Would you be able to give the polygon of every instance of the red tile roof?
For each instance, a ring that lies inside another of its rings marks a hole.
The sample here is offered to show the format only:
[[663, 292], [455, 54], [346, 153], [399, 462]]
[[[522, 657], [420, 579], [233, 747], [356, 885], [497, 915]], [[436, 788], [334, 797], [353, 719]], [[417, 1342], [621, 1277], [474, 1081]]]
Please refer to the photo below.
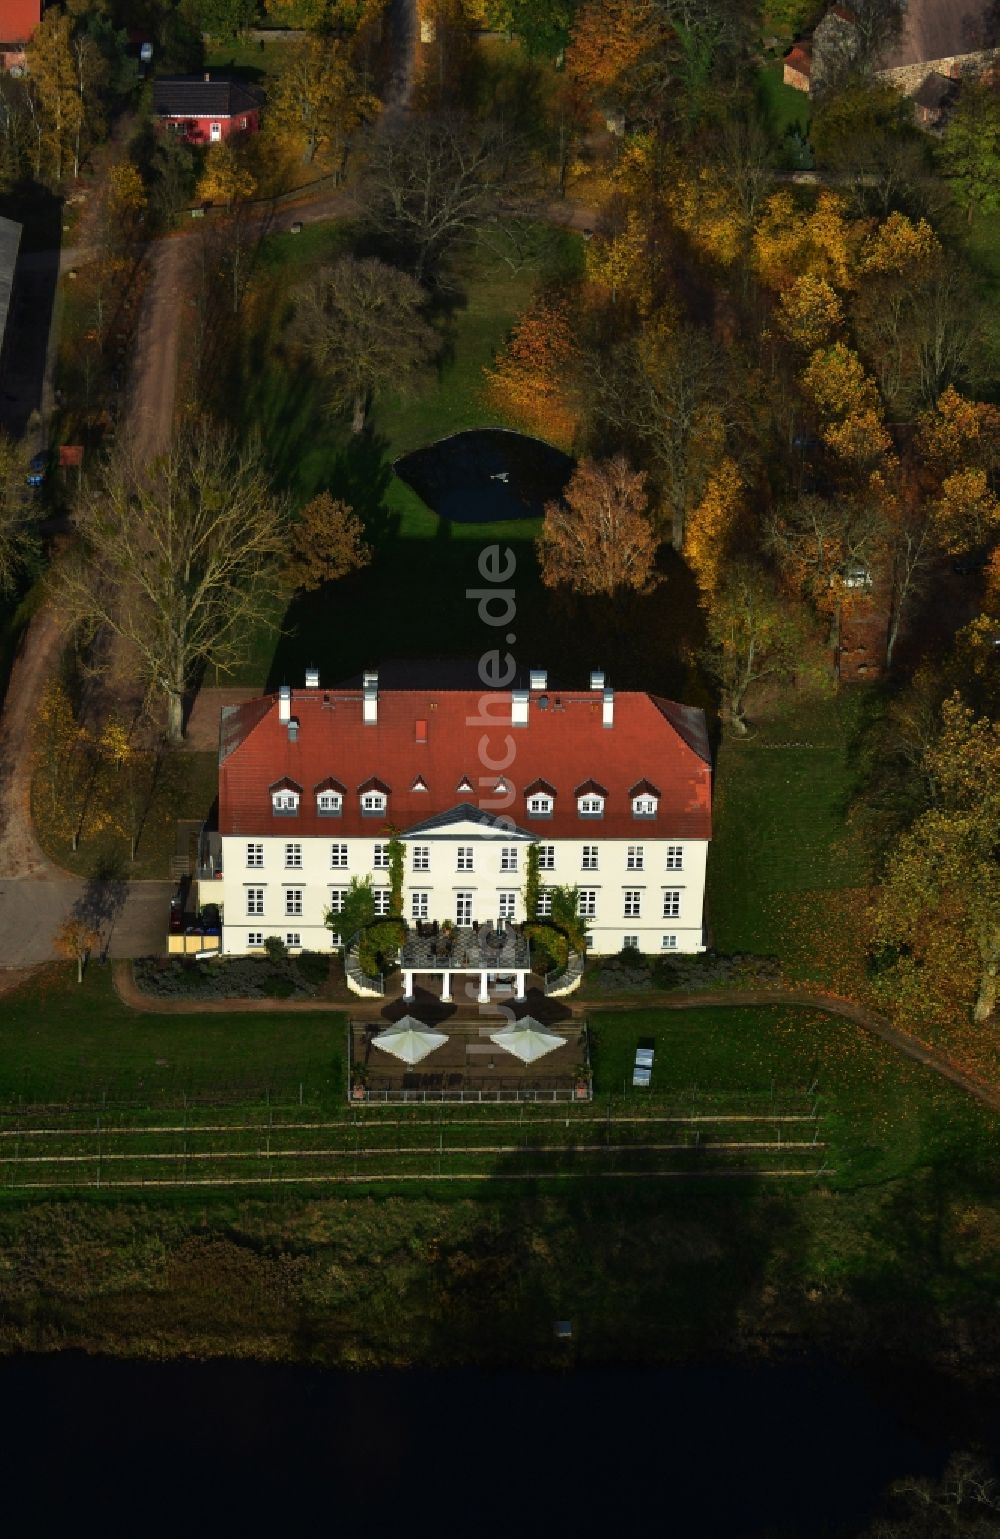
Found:
[[[472, 776], [481, 806], [545, 837], [568, 838], [594, 833], [594, 819], [577, 815], [576, 788], [597, 774], [608, 795], [600, 835], [613, 838], [633, 837], [640, 826], [647, 837], [710, 838], [711, 829], [711, 766], [703, 712], [636, 691], [615, 695], [613, 727], [603, 727], [601, 692], [548, 693], [548, 709], [540, 708], [538, 690], [531, 695], [527, 727], [512, 727], [509, 691], [484, 692], [464, 690], [384, 690], [379, 693], [377, 724], [363, 725], [360, 689], [294, 689], [290, 711], [300, 724], [293, 739], [280, 721], [276, 695], [223, 709], [220, 731], [219, 827], [222, 835], [288, 834], [291, 818], [272, 813], [268, 789], [288, 778], [304, 788], [294, 831], [306, 835], [376, 836], [384, 823], [361, 813], [358, 789], [379, 777], [390, 789], [384, 821], [404, 831], [471, 798], [455, 791], [472, 764], [484, 763], [481, 775]], [[632, 817], [630, 797], [637, 782], [647, 778], [662, 789], [656, 816], [639, 820]], [[347, 787], [342, 814], [336, 819], [317, 813], [314, 793], [333, 776]], [[525, 800], [530, 787], [544, 781], [555, 788], [555, 812], [545, 820], [527, 818]], [[514, 794], [507, 808], [491, 793], [500, 767]], [[427, 721], [426, 742], [416, 741], [415, 721]], [[513, 746], [513, 762], [505, 764], [508, 735]], [[411, 790], [419, 776], [428, 790]]]
[[35, 28], [39, 24], [41, 12], [41, 0], [2, 0], [0, 7], [0, 38], [5, 42], [25, 42], [29, 40]]

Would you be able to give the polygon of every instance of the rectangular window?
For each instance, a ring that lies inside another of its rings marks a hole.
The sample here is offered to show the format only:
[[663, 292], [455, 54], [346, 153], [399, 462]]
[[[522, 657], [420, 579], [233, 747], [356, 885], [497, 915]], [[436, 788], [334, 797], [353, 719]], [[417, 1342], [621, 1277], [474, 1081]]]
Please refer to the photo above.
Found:
[[661, 936], [661, 949], [677, 949], [677, 938], [676, 934], [665, 934]]
[[246, 892], [246, 911], [248, 915], [263, 915], [264, 907], [265, 887], [247, 887]]
[[262, 947], [264, 942], [263, 932], [256, 931], [252, 932], [248, 932], [247, 939], [247, 947]]
[[302, 845], [299, 843], [287, 843], [285, 846], [285, 867], [290, 868], [301, 869], [302, 865]]
[[374, 892], [374, 897], [375, 915], [378, 917], [387, 917], [390, 913], [390, 907], [391, 891], [387, 888], [376, 888]]
[[344, 843], [333, 843], [331, 846], [331, 868], [346, 868], [348, 864], [348, 846]]
[[511, 921], [515, 920], [517, 895], [515, 891], [503, 891], [498, 894], [498, 918], [502, 921]]
[[624, 917], [630, 917], [634, 918], [641, 917], [641, 890], [625, 890], [623, 894], [624, 900]]
[[633, 949], [638, 950], [639, 942], [638, 935], [630, 934], [626, 934], [623, 938], [623, 949]]
[[456, 869], [459, 871], [473, 871], [473, 847], [458, 846], [456, 853], [457, 864]]
[[598, 845], [584, 845], [582, 848], [582, 870], [598, 870]]
[[666, 869], [671, 870], [679, 870], [683, 869], [683, 847], [678, 845], [668, 845], [666, 853]]
[[330, 889], [330, 899], [329, 908], [331, 913], [339, 914], [343, 911], [343, 907], [347, 889], [335, 887]]
[[472, 907], [473, 895], [471, 891], [458, 891], [456, 895], [456, 924], [461, 927], [468, 927], [472, 921]]
[[518, 868], [518, 851], [516, 846], [511, 847], [502, 847], [501, 852], [500, 870], [507, 872], [516, 872]]
[[411, 894], [411, 917], [415, 920], [427, 920], [429, 912], [429, 893], [425, 891], [416, 891]]
[[259, 868], [264, 866], [264, 847], [262, 843], [248, 843], [246, 849], [246, 863], [249, 868]]
[[680, 913], [680, 890], [665, 889], [663, 893], [663, 917], [679, 917]]
[[303, 911], [303, 890], [299, 888], [285, 888], [285, 916], [300, 917]]
[[412, 868], [415, 870], [425, 871], [429, 870], [430, 864], [430, 848], [426, 846], [412, 846]]
[[579, 917], [588, 918], [596, 917], [597, 892], [593, 889], [579, 889]]
[[297, 948], [301, 946], [301, 936], [299, 932], [287, 932], [285, 938], [286, 945], [290, 948]]
[[552, 845], [538, 845], [538, 866], [539, 870], [553, 870], [555, 867], [555, 847]]
[[389, 844], [377, 844], [374, 846], [373, 861], [373, 869], [389, 869]]
[[538, 917], [550, 917], [552, 912], [552, 894], [543, 888], [539, 893], [537, 902], [536, 913]]
[[627, 869], [639, 871], [643, 870], [644, 866], [644, 847], [641, 845], [629, 845], [627, 848]]

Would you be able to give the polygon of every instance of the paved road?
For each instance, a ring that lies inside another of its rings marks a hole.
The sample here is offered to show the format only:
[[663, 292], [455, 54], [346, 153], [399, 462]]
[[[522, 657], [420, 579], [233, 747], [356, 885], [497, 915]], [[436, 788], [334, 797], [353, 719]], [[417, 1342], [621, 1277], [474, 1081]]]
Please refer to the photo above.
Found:
[[[52, 939], [61, 922], [70, 915], [76, 905], [87, 898], [87, 883], [71, 877], [0, 879], [0, 968], [29, 966], [54, 959]], [[146, 954], [163, 954], [169, 905], [174, 883], [145, 881], [129, 883], [123, 910], [115, 916], [98, 921], [102, 949], [108, 948], [111, 957], [129, 957]]]

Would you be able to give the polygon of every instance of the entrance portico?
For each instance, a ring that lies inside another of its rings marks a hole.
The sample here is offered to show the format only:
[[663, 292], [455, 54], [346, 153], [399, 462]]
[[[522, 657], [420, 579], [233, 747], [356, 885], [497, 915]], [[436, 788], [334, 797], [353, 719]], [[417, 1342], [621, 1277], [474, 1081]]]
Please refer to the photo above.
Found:
[[422, 933], [410, 932], [403, 946], [400, 961], [404, 1001], [414, 999], [415, 978], [429, 974], [441, 976], [441, 1001], [451, 1002], [454, 975], [471, 976], [477, 979], [479, 1004], [488, 1004], [492, 998], [491, 989], [503, 985], [505, 997], [510, 997], [511, 987], [515, 1001], [524, 1001], [530, 965], [530, 949], [526, 938], [514, 928], [450, 929], [426, 926]]

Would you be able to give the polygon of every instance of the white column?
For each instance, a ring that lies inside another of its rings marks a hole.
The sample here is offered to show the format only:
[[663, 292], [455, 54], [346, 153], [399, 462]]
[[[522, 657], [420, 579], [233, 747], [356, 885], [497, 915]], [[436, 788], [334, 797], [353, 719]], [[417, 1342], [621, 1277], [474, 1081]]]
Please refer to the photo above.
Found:
[[527, 974], [523, 971], [517, 971], [515, 975], [516, 979], [516, 983], [515, 1000], [522, 1001], [526, 998], [525, 981]]
[[441, 1000], [445, 1002], [450, 1002], [452, 998], [450, 990], [450, 982], [451, 974], [447, 969], [442, 972], [442, 983]]
[[480, 974], [480, 986], [478, 1000], [479, 1003], [489, 1003], [488, 970], [482, 970]]
[[412, 970], [404, 970], [403, 975], [403, 981], [404, 985], [403, 996], [404, 1000], [408, 1002], [412, 1001], [414, 997], [413, 980], [413, 974]]

